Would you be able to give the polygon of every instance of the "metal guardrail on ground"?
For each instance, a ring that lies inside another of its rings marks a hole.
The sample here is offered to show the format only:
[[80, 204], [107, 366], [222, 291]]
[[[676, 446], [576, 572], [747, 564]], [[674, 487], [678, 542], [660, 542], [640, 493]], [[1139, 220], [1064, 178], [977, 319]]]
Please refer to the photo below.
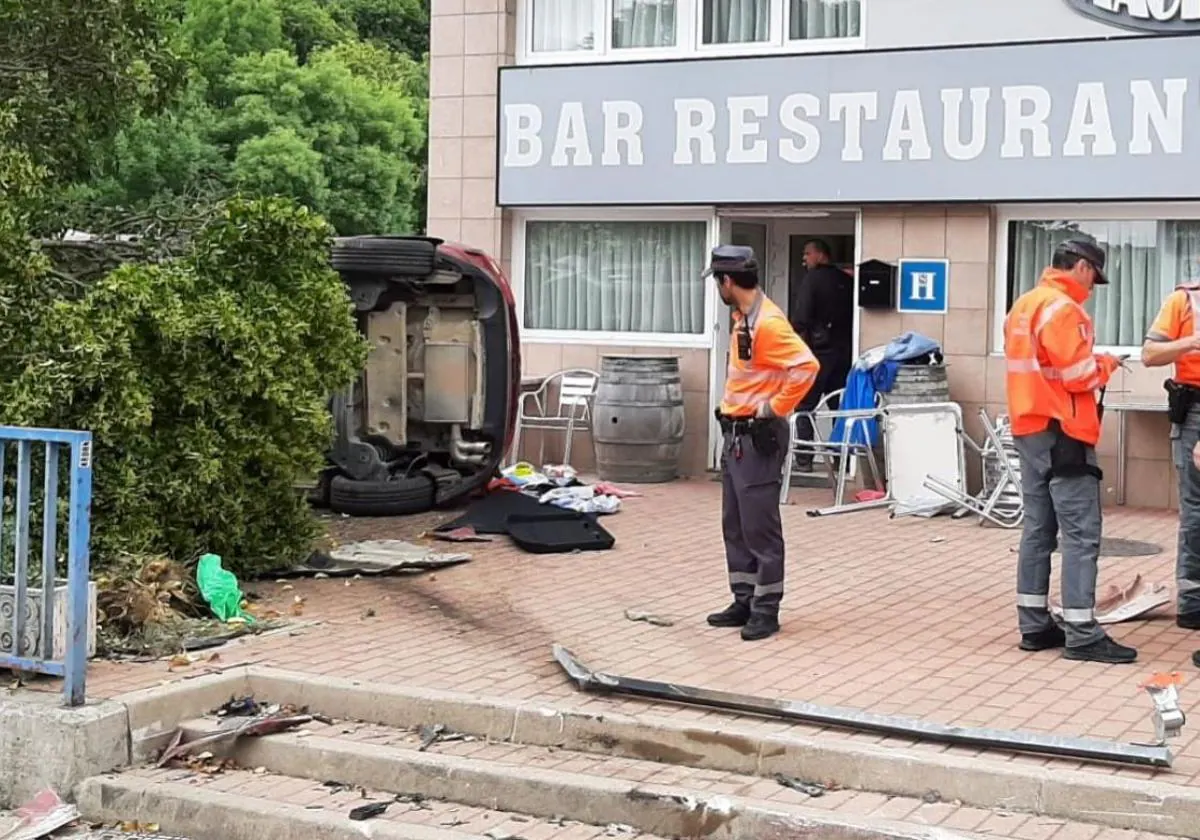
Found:
[[[90, 512], [92, 497], [92, 439], [91, 432], [0, 426], [0, 668], [63, 677], [65, 704], [78, 707], [84, 703], [89, 642]], [[43, 453], [40, 529], [30, 518], [34, 506], [35, 447]], [[65, 563], [60, 563], [61, 507], [67, 508]], [[40, 564], [30, 568], [31, 542], [40, 533]], [[65, 593], [65, 615], [58, 615], [60, 596]], [[60, 480], [65, 473], [67, 482], [66, 494], [60, 493]]]

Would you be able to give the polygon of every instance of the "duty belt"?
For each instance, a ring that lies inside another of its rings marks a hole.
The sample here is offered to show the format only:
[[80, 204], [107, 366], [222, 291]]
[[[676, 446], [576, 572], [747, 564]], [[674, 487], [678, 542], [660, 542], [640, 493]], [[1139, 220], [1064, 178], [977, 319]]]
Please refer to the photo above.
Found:
[[750, 416], [739, 417], [724, 415], [719, 410], [714, 413], [723, 433], [727, 434], [740, 435], [752, 434], [756, 429], [768, 421]]

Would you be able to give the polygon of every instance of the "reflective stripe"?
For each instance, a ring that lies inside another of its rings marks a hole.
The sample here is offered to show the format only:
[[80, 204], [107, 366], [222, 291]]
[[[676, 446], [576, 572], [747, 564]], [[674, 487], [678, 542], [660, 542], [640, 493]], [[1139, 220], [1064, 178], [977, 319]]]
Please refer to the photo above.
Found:
[[1044, 594], [1034, 594], [1018, 593], [1017, 598], [1017, 607], [1040, 608], [1046, 608], [1048, 605], [1048, 596]]
[[729, 580], [731, 584], [740, 584], [755, 585], [757, 582], [757, 575], [754, 573], [740, 572], [729, 572]]
[[1063, 620], [1068, 623], [1075, 624], [1079, 624], [1088, 623], [1094, 621], [1094, 609], [1072, 608], [1074, 609], [1063, 609], [1062, 614]]
[[1060, 379], [1061, 375], [1059, 370], [1054, 367], [1042, 367], [1036, 358], [1028, 358], [1024, 359], [1007, 359], [1007, 369], [1009, 373], [1018, 374], [1038, 374], [1047, 379]]
[[1180, 592], [1190, 592], [1200, 590], [1200, 581], [1195, 581], [1185, 578], [1177, 579], [1177, 590]]
[[1060, 370], [1060, 374], [1063, 379], [1069, 381], [1075, 381], [1083, 379], [1097, 373], [1098, 367], [1094, 357], [1090, 356], [1083, 360]]
[[1171, 340], [1166, 336], [1160, 333], [1153, 331], [1149, 331], [1145, 337], [1146, 341], [1163, 342]]
[[766, 595], [783, 594], [784, 590], [784, 582], [774, 584], [756, 585], [754, 593], [756, 597]]
[[1059, 292], [1059, 294], [1044, 307], [1039, 311], [1032, 325], [1032, 331], [1035, 336], [1039, 335], [1049, 321], [1063, 308], [1074, 303], [1065, 293]]

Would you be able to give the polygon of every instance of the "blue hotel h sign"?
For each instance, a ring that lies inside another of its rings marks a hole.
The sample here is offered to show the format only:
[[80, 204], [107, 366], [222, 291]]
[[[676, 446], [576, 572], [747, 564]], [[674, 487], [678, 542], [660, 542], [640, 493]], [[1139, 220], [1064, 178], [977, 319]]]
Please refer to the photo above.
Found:
[[899, 264], [898, 278], [899, 288], [897, 310], [902, 313], [946, 314], [948, 310], [948, 296], [949, 262], [943, 259], [902, 259]]

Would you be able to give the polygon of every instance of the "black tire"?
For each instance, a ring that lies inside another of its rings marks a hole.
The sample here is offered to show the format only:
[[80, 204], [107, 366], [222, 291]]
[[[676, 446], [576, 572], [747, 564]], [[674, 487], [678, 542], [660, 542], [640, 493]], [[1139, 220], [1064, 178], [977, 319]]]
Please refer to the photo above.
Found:
[[336, 475], [331, 481], [329, 507], [332, 512], [353, 516], [372, 517], [400, 516], [426, 512], [434, 507], [434, 482], [424, 475], [415, 477], [398, 477], [384, 481], [362, 481]]
[[433, 273], [436, 260], [436, 249], [440, 241], [432, 238], [389, 236], [359, 236], [335, 239], [331, 257], [332, 266], [336, 271], [349, 274], [389, 276], [425, 277]]

